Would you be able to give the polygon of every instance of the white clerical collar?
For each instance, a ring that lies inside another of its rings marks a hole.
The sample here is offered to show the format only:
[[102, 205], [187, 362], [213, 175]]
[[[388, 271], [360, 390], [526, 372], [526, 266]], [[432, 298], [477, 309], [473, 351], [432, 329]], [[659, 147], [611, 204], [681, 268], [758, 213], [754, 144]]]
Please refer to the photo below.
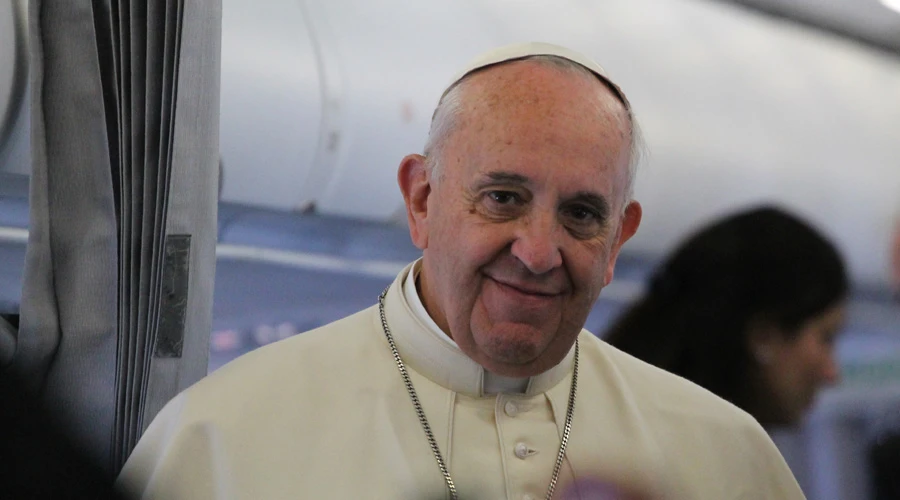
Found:
[[454, 341], [439, 328], [427, 312], [416, 290], [415, 282], [421, 263], [416, 261], [403, 270], [389, 290], [385, 302], [385, 311], [390, 328], [397, 341], [399, 351], [405, 362], [417, 371], [437, 383], [455, 391], [475, 396], [498, 393], [523, 393], [531, 395], [545, 392], [561, 381], [571, 369], [574, 350], [569, 353], [560, 364], [537, 376], [521, 378], [505, 377], [488, 372], [461, 351]]

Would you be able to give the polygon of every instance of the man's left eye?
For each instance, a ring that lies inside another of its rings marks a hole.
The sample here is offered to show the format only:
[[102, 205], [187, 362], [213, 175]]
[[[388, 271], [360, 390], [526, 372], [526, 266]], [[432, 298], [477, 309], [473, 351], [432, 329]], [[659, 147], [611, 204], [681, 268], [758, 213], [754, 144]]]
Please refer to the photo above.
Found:
[[570, 217], [576, 220], [585, 222], [592, 221], [596, 219], [597, 215], [594, 211], [589, 209], [585, 207], [572, 207], [567, 210]]

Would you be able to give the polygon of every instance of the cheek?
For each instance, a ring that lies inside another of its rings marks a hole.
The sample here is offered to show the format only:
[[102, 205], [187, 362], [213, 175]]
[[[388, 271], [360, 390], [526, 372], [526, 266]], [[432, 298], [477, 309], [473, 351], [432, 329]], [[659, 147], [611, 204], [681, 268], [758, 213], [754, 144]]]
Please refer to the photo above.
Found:
[[797, 352], [790, 349], [776, 349], [776, 354], [771, 362], [761, 365], [764, 378], [775, 390], [783, 395], [795, 392], [798, 386], [804, 385], [805, 371], [802, 367], [801, 358], [797, 358]]
[[460, 217], [460, 222], [446, 231], [447, 243], [449, 247], [455, 249], [456, 254], [450, 257], [460, 263], [459, 271], [482, 267], [510, 256], [509, 248], [515, 240], [514, 226], [510, 224], [485, 221], [477, 215], [468, 215]]
[[573, 282], [588, 296], [594, 301], [598, 298], [602, 289], [606, 284], [608, 274], [609, 260], [609, 249], [604, 246], [597, 248], [593, 248], [589, 247], [582, 252], [580, 256], [573, 256], [573, 261], [578, 262], [571, 271]]
[[785, 383], [791, 391], [798, 395], [806, 394], [810, 389], [818, 385], [821, 362], [821, 358], [818, 351], [811, 346], [801, 346], [796, 349], [792, 350], [783, 362], [784, 364], [780, 375], [785, 378]]
[[815, 365], [815, 372], [811, 375], [815, 376], [816, 380], [820, 381], [826, 372], [828, 372], [831, 367], [836, 364], [836, 360], [834, 358], [834, 353], [832, 348], [826, 345], [820, 345], [818, 353], [817, 361]]
[[811, 333], [806, 335], [803, 342], [801, 342], [799, 348], [795, 354], [795, 360], [802, 361], [802, 369], [804, 376], [807, 380], [816, 380], [829, 361], [830, 357], [830, 350], [828, 346], [819, 341], [816, 335]]

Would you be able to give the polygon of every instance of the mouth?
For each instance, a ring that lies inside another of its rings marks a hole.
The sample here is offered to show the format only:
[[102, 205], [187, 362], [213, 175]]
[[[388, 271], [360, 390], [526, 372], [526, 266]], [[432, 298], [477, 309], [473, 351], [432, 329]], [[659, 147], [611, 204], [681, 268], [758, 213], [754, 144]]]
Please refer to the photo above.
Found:
[[547, 299], [554, 298], [562, 294], [560, 292], [544, 288], [537, 287], [533, 285], [513, 283], [487, 276], [487, 278], [506, 290], [530, 297]]

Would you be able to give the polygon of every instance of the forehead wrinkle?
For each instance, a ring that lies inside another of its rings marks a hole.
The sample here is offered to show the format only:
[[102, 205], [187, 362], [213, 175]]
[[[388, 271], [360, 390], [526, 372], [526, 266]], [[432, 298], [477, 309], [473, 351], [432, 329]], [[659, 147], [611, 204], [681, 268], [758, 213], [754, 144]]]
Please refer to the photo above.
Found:
[[[483, 70], [471, 76], [464, 83], [466, 88], [460, 89], [464, 95], [465, 111], [475, 111], [484, 108], [488, 111], [495, 111], [499, 107], [532, 109], [537, 106], [543, 106], [549, 110], [582, 110], [586, 107], [600, 117], [615, 119], [623, 136], [631, 135], [627, 109], [609, 88], [602, 82], [592, 75], [587, 75], [531, 61], [516, 61]], [[584, 99], [585, 94], [593, 97]]]
[[512, 172], [498, 171], [487, 171], [483, 176], [482, 182], [486, 185], [501, 183], [512, 184], [516, 184], [520, 185], [529, 183], [530, 180], [527, 176]]
[[[585, 145], [591, 149], [590, 156], [596, 158], [598, 176], [605, 170], [615, 169], [616, 185], [627, 186], [628, 166], [631, 151], [630, 124], [626, 108], [602, 81], [530, 61], [518, 61], [486, 69], [471, 75], [459, 83], [460, 103], [453, 128], [446, 138], [446, 149], [440, 156], [451, 165], [479, 161], [469, 156], [501, 151], [514, 144], [526, 131], [544, 140], [516, 144], [520, 150], [524, 147], [533, 151], [535, 160], [549, 162], [546, 175], [552, 175], [567, 164], [566, 153], [583, 154]], [[502, 157], [494, 155], [491, 159], [495, 164], [478, 168], [503, 170]], [[555, 151], [555, 157], [546, 157], [548, 151]], [[478, 141], [478, 137], [487, 137], [490, 141]], [[609, 200], [611, 205], [618, 205], [618, 200]]]
[[[630, 151], [630, 126], [627, 111], [615, 95], [598, 79], [528, 61], [519, 61], [487, 69], [473, 75], [461, 83], [462, 103], [459, 113], [456, 131], [468, 130], [475, 133], [481, 133], [490, 126], [501, 130], [522, 126], [546, 126], [550, 123], [556, 122], [563, 125], [574, 120], [594, 120], [603, 135], [615, 133], [615, 139], [624, 146], [618, 151], [627, 164]], [[605, 161], [620, 160], [609, 158]]]

